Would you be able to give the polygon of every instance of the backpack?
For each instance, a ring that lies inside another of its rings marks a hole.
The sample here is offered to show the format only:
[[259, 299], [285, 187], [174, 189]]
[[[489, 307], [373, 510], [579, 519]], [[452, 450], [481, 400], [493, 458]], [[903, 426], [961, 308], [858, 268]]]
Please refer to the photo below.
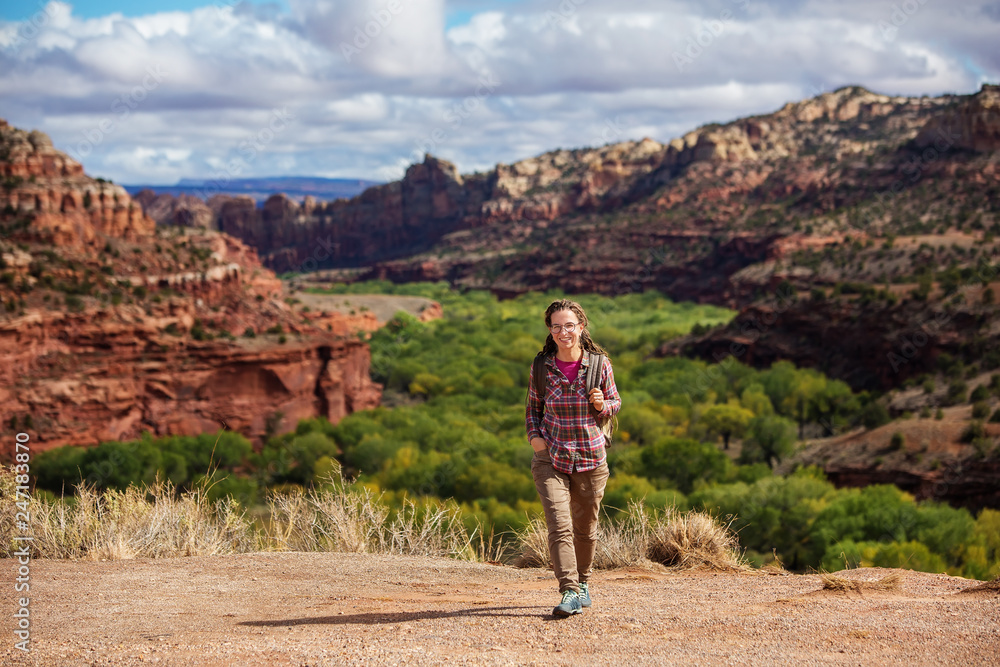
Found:
[[[543, 403], [547, 386], [547, 373], [544, 354], [538, 353], [532, 365], [532, 375], [531, 382]], [[593, 389], [599, 386], [601, 372], [605, 355], [588, 352], [589, 359], [585, 383], [585, 392], [588, 396]], [[604, 434], [608, 445], [611, 445], [616, 419], [609, 417], [600, 417], [598, 412], [592, 403], [588, 403], [588, 407], [598, 426]]]

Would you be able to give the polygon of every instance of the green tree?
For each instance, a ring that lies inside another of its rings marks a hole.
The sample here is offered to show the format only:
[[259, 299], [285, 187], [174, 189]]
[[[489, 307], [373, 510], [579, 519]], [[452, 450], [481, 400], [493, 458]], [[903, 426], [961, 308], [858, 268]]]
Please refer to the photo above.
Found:
[[918, 526], [918, 509], [912, 498], [893, 485], [873, 485], [860, 489], [844, 489], [817, 515], [810, 530], [810, 539], [812, 544], [810, 562], [817, 562], [821, 560], [829, 547], [843, 540], [887, 542], [893, 541], [902, 542], [915, 539]]
[[774, 464], [789, 456], [793, 452], [796, 440], [796, 426], [794, 422], [786, 418], [776, 415], [765, 415], [756, 417], [750, 422], [747, 436], [744, 440], [739, 463], [750, 463], [763, 462], [773, 469]]
[[801, 468], [788, 477], [768, 476], [749, 485], [742, 483], [717, 485], [701, 489], [688, 497], [691, 507], [704, 510], [719, 516], [735, 516], [732, 527], [739, 535], [741, 545], [758, 554], [771, 554], [775, 549], [788, 568], [796, 570], [815, 565], [819, 561], [814, 555], [811, 528], [817, 516], [839, 492], [823, 478], [822, 472], [814, 468]]
[[857, 411], [857, 400], [847, 384], [838, 380], [829, 380], [821, 376], [813, 387], [819, 388], [810, 396], [808, 415], [809, 419], [823, 425], [825, 436], [833, 435], [835, 427], [839, 425], [843, 417]]
[[728, 457], [711, 444], [685, 438], [666, 437], [651, 445], [643, 448], [641, 457], [646, 476], [653, 480], [662, 480], [686, 494], [691, 492], [698, 480], [710, 482], [724, 478], [731, 466]]
[[753, 383], [744, 389], [740, 397], [740, 404], [757, 416], [769, 415], [774, 414], [774, 408], [769, 397], [760, 383]]
[[729, 443], [731, 436], [742, 437], [755, 414], [737, 404], [718, 404], [710, 407], [701, 415], [701, 421], [705, 424], [709, 431], [722, 437], [724, 442], [724, 449], [729, 449]]

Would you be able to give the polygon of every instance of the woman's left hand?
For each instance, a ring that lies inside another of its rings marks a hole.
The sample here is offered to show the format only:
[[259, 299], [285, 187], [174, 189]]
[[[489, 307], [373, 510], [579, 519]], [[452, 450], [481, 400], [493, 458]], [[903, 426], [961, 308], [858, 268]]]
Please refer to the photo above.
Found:
[[590, 401], [598, 412], [603, 411], [604, 405], [604, 396], [602, 390], [599, 388], [595, 387], [591, 392], [589, 396]]

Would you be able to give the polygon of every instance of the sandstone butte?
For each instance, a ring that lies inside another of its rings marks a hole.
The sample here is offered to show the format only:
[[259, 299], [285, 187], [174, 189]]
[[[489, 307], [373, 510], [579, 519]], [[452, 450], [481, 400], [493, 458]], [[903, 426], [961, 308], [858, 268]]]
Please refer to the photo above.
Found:
[[192, 230], [184, 234], [166, 233], [117, 185], [85, 175], [81, 165], [56, 149], [44, 133], [18, 130], [0, 119], [0, 258], [0, 430], [5, 437], [25, 429], [38, 450], [66, 444], [95, 444], [102, 441], [135, 439], [145, 430], [155, 435], [196, 434], [226, 428], [259, 441], [270, 430], [288, 430], [301, 418], [323, 416], [335, 422], [349, 412], [378, 406], [382, 389], [369, 378], [370, 349], [356, 334], [378, 327], [373, 315], [348, 316], [324, 311], [296, 311], [284, 301], [281, 282], [260, 264], [256, 251], [235, 238], [216, 231]]

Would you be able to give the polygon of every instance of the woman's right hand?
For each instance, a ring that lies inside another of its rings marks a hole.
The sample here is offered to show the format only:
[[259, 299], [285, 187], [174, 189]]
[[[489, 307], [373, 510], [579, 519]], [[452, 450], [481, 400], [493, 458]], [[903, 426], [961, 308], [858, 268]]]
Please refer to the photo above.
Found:
[[535, 437], [530, 442], [531, 446], [536, 453], [539, 453], [547, 450], [547, 445], [544, 439], [539, 437]]

